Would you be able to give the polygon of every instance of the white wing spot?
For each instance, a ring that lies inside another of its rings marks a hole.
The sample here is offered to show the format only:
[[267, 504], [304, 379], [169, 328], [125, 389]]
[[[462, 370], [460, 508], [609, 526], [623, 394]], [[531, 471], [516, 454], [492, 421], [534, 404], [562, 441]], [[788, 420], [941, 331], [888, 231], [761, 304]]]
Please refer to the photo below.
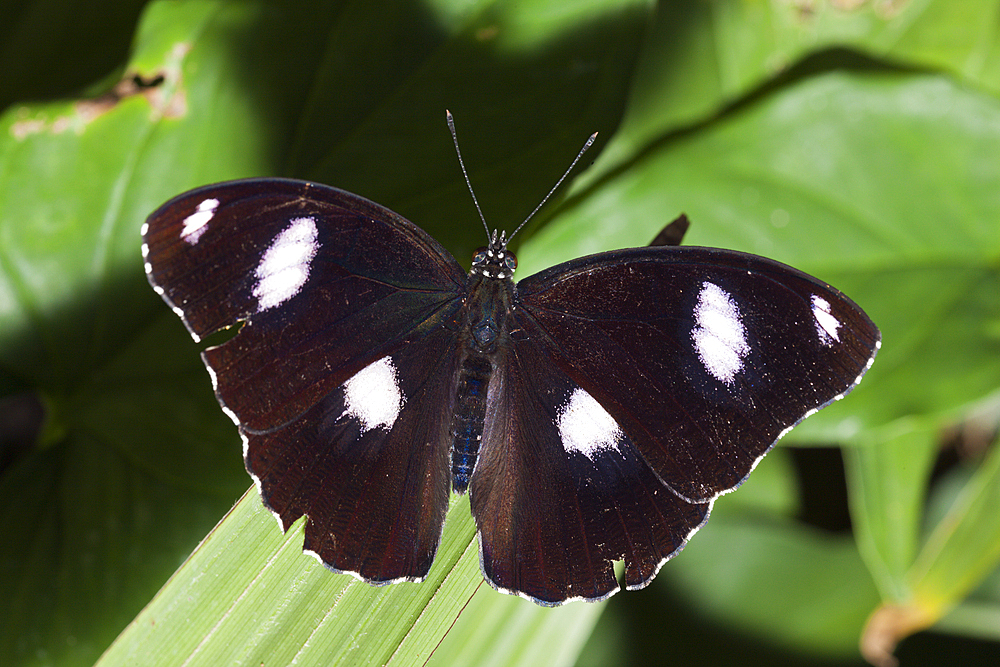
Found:
[[398, 382], [397, 371], [391, 359], [387, 356], [372, 363], [347, 380], [343, 386], [344, 391], [345, 411], [342, 417], [346, 415], [357, 419], [361, 424], [361, 432], [364, 433], [378, 427], [390, 430], [400, 414], [404, 401]]
[[815, 321], [816, 328], [820, 341], [824, 346], [829, 347], [833, 345], [835, 341], [839, 343], [839, 337], [838, 330], [841, 324], [831, 312], [832, 309], [828, 301], [817, 295], [813, 295], [811, 300], [812, 302], [812, 310]]
[[558, 410], [556, 423], [564, 449], [568, 452], [577, 451], [592, 459], [602, 450], [618, 450], [618, 444], [623, 435], [619, 426], [612, 416], [585, 390], [576, 388], [565, 403]]
[[709, 373], [718, 380], [728, 385], [732, 384], [736, 375], [743, 367], [743, 360], [749, 352], [749, 346], [746, 341], [745, 328], [742, 323], [739, 308], [728, 293], [716, 285], [704, 281], [695, 310], [696, 325], [691, 335], [701, 362]]
[[311, 262], [318, 248], [316, 221], [312, 218], [304, 217], [291, 220], [290, 225], [275, 238], [264, 254], [256, 270], [257, 283], [253, 290], [254, 295], [258, 300], [258, 312], [277, 306], [297, 295], [308, 278]]
[[181, 232], [181, 238], [191, 245], [195, 245], [206, 230], [207, 223], [214, 217], [216, 209], [220, 203], [218, 199], [210, 198], [201, 202], [197, 207], [195, 212], [185, 218], [183, 222], [184, 226]]

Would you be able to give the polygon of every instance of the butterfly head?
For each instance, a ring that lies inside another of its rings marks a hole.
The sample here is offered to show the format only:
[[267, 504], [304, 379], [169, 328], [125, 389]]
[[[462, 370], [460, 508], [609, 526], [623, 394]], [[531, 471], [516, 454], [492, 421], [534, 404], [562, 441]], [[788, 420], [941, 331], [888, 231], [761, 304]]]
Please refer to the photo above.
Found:
[[516, 256], [506, 248], [508, 240], [504, 233], [498, 234], [496, 229], [491, 236], [489, 245], [478, 249], [474, 252], [472, 260], [471, 274], [490, 279], [506, 280], [511, 279], [516, 268], [517, 264]]

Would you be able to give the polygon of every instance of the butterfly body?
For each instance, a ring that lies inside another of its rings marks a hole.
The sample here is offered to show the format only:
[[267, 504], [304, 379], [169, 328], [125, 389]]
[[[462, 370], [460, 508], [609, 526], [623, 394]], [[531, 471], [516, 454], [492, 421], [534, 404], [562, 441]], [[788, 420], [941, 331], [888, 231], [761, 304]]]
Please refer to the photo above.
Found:
[[151, 215], [143, 232], [145, 265], [150, 282], [198, 338], [242, 322], [238, 335], [203, 352], [220, 403], [241, 430], [246, 467], [283, 529], [307, 515], [304, 547], [330, 568], [376, 584], [421, 580], [429, 571], [443, 528], [450, 492], [468, 492], [479, 536], [482, 571], [493, 587], [547, 605], [606, 598], [619, 589], [611, 563], [625, 560], [625, 586], [641, 589], [707, 519], [714, 498], [738, 486], [779, 437], [803, 418], [851, 390], [871, 364], [880, 343], [879, 332], [857, 305], [823, 282], [776, 262], [734, 251], [664, 246], [615, 251], [573, 260], [514, 283], [515, 260], [502, 237], [476, 253], [469, 274], [428, 234], [391, 211], [350, 193], [302, 181], [255, 179], [207, 186], [174, 198]]
[[455, 394], [456, 407], [453, 417], [452, 442], [452, 484], [455, 492], [462, 493], [466, 491], [477, 459], [484, 426], [490, 382], [495, 367], [501, 365], [495, 357], [508, 347], [515, 290], [512, 275], [516, 260], [495, 238], [489, 247], [477, 250], [468, 278], [459, 319], [461, 323], [460, 346], [460, 370], [457, 378]]

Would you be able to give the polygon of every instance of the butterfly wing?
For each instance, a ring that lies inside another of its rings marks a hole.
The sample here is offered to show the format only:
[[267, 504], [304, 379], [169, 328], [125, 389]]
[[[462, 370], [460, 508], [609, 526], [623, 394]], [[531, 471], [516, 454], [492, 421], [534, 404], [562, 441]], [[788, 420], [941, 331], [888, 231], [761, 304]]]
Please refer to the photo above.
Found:
[[739, 485], [780, 436], [807, 416], [849, 392], [869, 368], [880, 345], [880, 332], [857, 305], [829, 285], [779, 262], [735, 251], [689, 247], [647, 247], [607, 253], [575, 260], [531, 276], [518, 284], [520, 307], [518, 322], [528, 336], [539, 341], [557, 364], [611, 414], [661, 480], [683, 498], [705, 503]]
[[358, 196], [324, 186], [290, 180], [255, 179], [208, 186], [178, 196], [152, 214], [143, 230], [146, 271], [151, 284], [178, 313], [196, 340], [224, 328], [244, 323], [235, 337], [202, 353], [220, 402], [239, 427], [245, 443], [245, 462], [265, 501], [286, 529], [303, 514], [309, 515], [305, 545], [333, 569], [352, 572], [373, 583], [420, 578], [427, 572], [439, 539], [449, 491], [447, 407], [454, 398], [455, 337], [448, 327], [460, 305], [466, 276], [455, 260], [425, 232], [392, 212]]
[[617, 591], [610, 561], [624, 558], [626, 586], [642, 588], [707, 518], [714, 497], [738, 486], [782, 434], [809, 414], [851, 391], [872, 362], [881, 338], [877, 329], [854, 303], [829, 286], [787, 266], [755, 256], [714, 249], [660, 247], [606, 253], [565, 263], [520, 281], [510, 351], [499, 358], [492, 383], [480, 457], [469, 488], [479, 532], [484, 573], [495, 587], [551, 605], [575, 598], [600, 599]]

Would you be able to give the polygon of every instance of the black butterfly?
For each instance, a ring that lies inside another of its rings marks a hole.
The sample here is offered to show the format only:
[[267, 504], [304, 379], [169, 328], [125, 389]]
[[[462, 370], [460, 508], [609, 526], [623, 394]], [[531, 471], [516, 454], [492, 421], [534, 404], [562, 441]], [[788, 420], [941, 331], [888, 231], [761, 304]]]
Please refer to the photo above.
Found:
[[373, 585], [420, 580], [428, 573], [442, 533], [450, 491], [469, 492], [485, 579], [495, 588], [546, 605], [605, 599], [619, 589], [611, 562], [624, 559], [626, 587], [642, 589], [705, 521], [715, 498], [737, 487], [780, 436], [808, 415], [849, 393], [869, 368], [880, 345], [880, 332], [861, 309], [831, 286], [778, 262], [730, 250], [675, 246], [687, 222], [681, 219], [648, 247], [601, 253], [557, 265], [514, 284], [515, 257], [496, 233], [475, 255], [468, 275], [445, 249], [419, 227], [373, 202], [331, 187], [295, 180], [253, 179], [206, 186], [173, 198], [150, 216], [143, 230], [145, 267], [150, 283], [182, 319], [195, 339], [243, 322], [237, 336], [202, 353], [220, 404], [241, 430], [246, 468], [284, 529], [306, 514], [305, 547], [333, 571], [351, 573]]

